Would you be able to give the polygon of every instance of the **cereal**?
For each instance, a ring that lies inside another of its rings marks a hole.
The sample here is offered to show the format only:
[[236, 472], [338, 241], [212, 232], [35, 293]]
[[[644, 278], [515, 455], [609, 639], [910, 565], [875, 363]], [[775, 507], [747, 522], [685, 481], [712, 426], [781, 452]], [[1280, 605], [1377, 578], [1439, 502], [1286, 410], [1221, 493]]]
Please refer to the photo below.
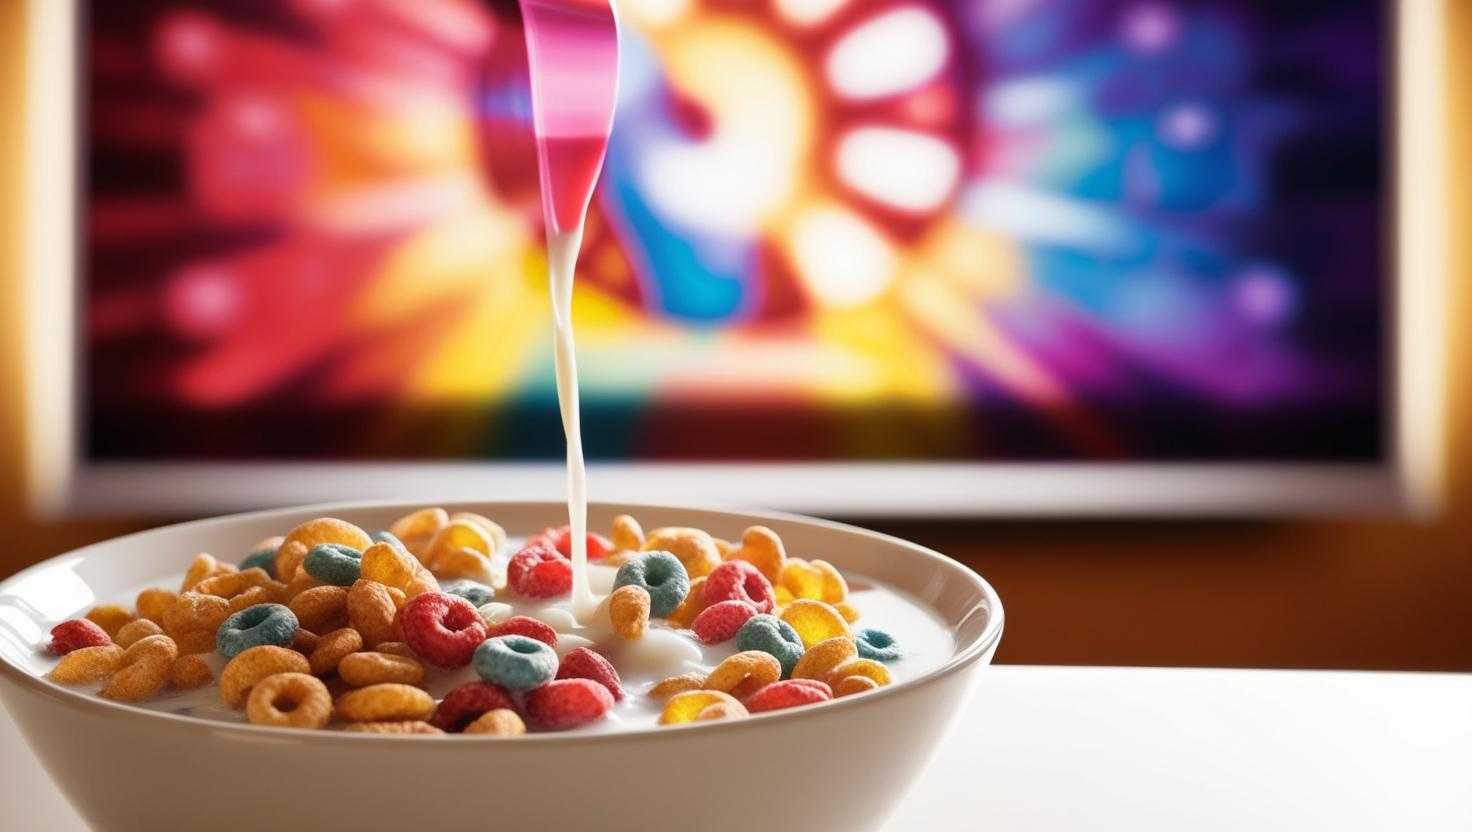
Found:
[[85, 619], [99, 626], [110, 638], [115, 637], [120, 628], [135, 619], [134, 613], [127, 608], [117, 604], [104, 604], [95, 607], [86, 614]]
[[840, 601], [832, 605], [849, 624], [855, 623], [859, 619], [860, 614], [857, 608], [847, 601]]
[[425, 668], [416, 660], [392, 654], [373, 652], [355, 652], [343, 657], [337, 668], [338, 676], [350, 685], [364, 686], [382, 683], [397, 683], [415, 685], [424, 680]]
[[462, 548], [438, 554], [432, 564], [432, 569], [442, 577], [458, 579], [476, 579], [464, 581], [468, 583], [477, 583], [481, 580], [490, 580], [491, 572], [491, 564], [490, 557], [469, 548]]
[[151, 588], [141, 591], [136, 599], [135, 604], [139, 617], [147, 619], [162, 625], [164, 616], [167, 610], [172, 607], [177, 598], [176, 594], [167, 590], [159, 588]]
[[757, 614], [756, 608], [747, 602], [731, 600], [709, 606], [698, 615], [691, 624], [698, 640], [704, 644], [711, 645], [730, 640], [751, 617]]
[[353, 628], [341, 628], [321, 636], [309, 655], [310, 672], [316, 676], [326, 676], [338, 671], [341, 663], [345, 658], [364, 647], [362, 636]]
[[[569, 526], [563, 526], [558, 528], [545, 530], [537, 539], [546, 541], [556, 550], [565, 557], [571, 558], [572, 554], [572, 534]], [[591, 561], [599, 561], [606, 557], [612, 550], [613, 546], [610, 540], [590, 531], [586, 533], [585, 542], [587, 558]]]
[[882, 663], [869, 659], [859, 658], [847, 661], [834, 668], [826, 680], [837, 690], [845, 679], [857, 677], [862, 677], [873, 681], [876, 686], [885, 686], [892, 683], [892, 677], [890, 671]]
[[116, 635], [115, 642], [120, 646], [125, 648], [147, 636], [163, 634], [163, 630], [157, 623], [145, 618], [139, 618], [123, 626]]
[[706, 681], [706, 675], [692, 672], [666, 678], [656, 683], [649, 691], [649, 696], [658, 699], [667, 698], [679, 693], [704, 689]]
[[751, 526], [744, 531], [739, 545], [723, 555], [726, 560], [737, 560], [752, 563], [775, 587], [779, 582], [786, 558], [784, 546], [777, 534], [765, 526]]
[[407, 602], [398, 615], [405, 641], [418, 656], [430, 664], [444, 668], [462, 667], [469, 663], [477, 647], [486, 639], [486, 625], [474, 607], [462, 598], [438, 592], [428, 592], [420, 595]]
[[434, 699], [425, 691], [407, 684], [386, 683], [372, 685], [351, 691], [338, 698], [336, 708], [338, 716], [349, 722], [374, 722], [426, 720], [435, 708]]
[[805, 647], [811, 648], [816, 643], [836, 636], [851, 637], [848, 625], [841, 615], [831, 606], [820, 601], [799, 598], [786, 606], [779, 617], [793, 627], [803, 641]]
[[787, 560], [781, 571], [781, 583], [795, 598], [817, 600], [832, 604], [844, 601], [848, 593], [847, 584], [838, 571], [828, 562], [821, 560], [806, 561], [794, 558]]
[[734, 703], [718, 702], [706, 706], [696, 714], [695, 721], [711, 721], [746, 718], [750, 715], [746, 708], [739, 702]]
[[189, 690], [203, 687], [214, 681], [214, 675], [207, 660], [197, 654], [182, 655], [173, 663], [168, 675], [168, 687], [177, 690]]
[[558, 635], [555, 629], [544, 622], [525, 616], [514, 616], [487, 627], [487, 638], [505, 635], [520, 635], [535, 639], [544, 643], [553, 648], [557, 647]]
[[301, 567], [310, 575], [325, 584], [344, 587], [349, 587], [361, 577], [361, 565], [362, 551], [344, 544], [324, 543], [311, 547]]
[[464, 598], [477, 608], [494, 600], [495, 593], [492, 587], [476, 581], [461, 579], [442, 585], [442, 591]]
[[371, 647], [387, 641], [398, 640], [399, 634], [396, 626], [397, 606], [389, 588], [382, 583], [361, 578], [350, 587], [345, 603], [349, 624], [360, 633], [363, 643]]
[[289, 583], [295, 580], [302, 574], [301, 569], [307, 556], [310, 547], [298, 540], [294, 540], [279, 547], [275, 558], [273, 572], [278, 579], [283, 580]]
[[297, 618], [300, 626], [318, 633], [338, 628], [347, 622], [347, 612], [346, 608], [348, 589], [343, 586], [317, 586], [306, 590], [290, 600], [287, 606]]
[[171, 634], [181, 655], [193, 655], [213, 652], [216, 648], [215, 633], [205, 630], [198, 630], [182, 633]]
[[843, 677], [836, 680], [833, 685], [834, 697], [837, 698], [877, 689], [880, 685], [872, 679], [861, 675]]
[[164, 614], [161, 623], [165, 632], [173, 637], [192, 632], [206, 632], [212, 637], [230, 614], [229, 600], [221, 597], [191, 592], [184, 592], [178, 596], [174, 603]]
[[625, 697], [619, 674], [611, 662], [600, 654], [585, 647], [577, 647], [570, 651], [562, 659], [556, 674], [555, 679], [582, 678], [592, 680], [607, 688], [617, 702]]
[[572, 583], [572, 571], [570, 562], [554, 549], [544, 545], [534, 544], [524, 548], [511, 558], [507, 570], [507, 586], [520, 595], [536, 598], [551, 598], [570, 592]]
[[121, 665], [125, 653], [125, 649], [112, 643], [99, 646], [81, 647], [66, 653], [48, 675], [51, 680], [60, 684], [86, 684], [105, 680], [112, 676]]
[[180, 593], [189, 591], [202, 581], [220, 574], [235, 571], [235, 567], [218, 562], [214, 557], [206, 553], [200, 553], [194, 558], [186, 570], [185, 576], [181, 582]]
[[888, 662], [899, 659], [903, 654], [903, 650], [892, 636], [884, 631], [873, 628], [864, 628], [855, 632], [854, 636], [858, 651], [860, 657], [877, 661]]
[[250, 553], [237, 565], [242, 572], [256, 567], [264, 570], [270, 577], [275, 578], [276, 559], [279, 545], [266, 548], [260, 548]]
[[738, 687], [750, 683], [750, 690], [754, 691], [778, 681], [782, 672], [781, 666], [776, 658], [765, 652], [752, 650], [737, 653], [722, 661], [709, 675], [705, 684], [705, 689], [729, 693], [733, 693]]
[[322, 582], [318, 581], [303, 570], [299, 568], [295, 576], [282, 589], [279, 600], [288, 604], [303, 592], [315, 588], [323, 586]]
[[486, 713], [496, 710], [515, 710], [516, 706], [506, 691], [493, 683], [482, 681], [475, 681], [460, 685], [448, 692], [436, 708], [430, 722], [439, 729], [448, 732], [461, 732]]
[[735, 639], [736, 649], [743, 651], [758, 650], [770, 654], [779, 662], [782, 678], [790, 677], [795, 666], [804, 654], [804, 646], [796, 631], [787, 623], [771, 615], [759, 614], [748, 619], [737, 632]]
[[305, 629], [299, 629], [297, 635], [290, 646], [291, 649], [304, 655], [309, 656], [320, 643], [320, 638], [317, 634]]
[[178, 655], [178, 650], [172, 639], [164, 635], [154, 635], [142, 639], [126, 649], [116, 672], [112, 674], [99, 694], [105, 698], [129, 702], [138, 702], [151, 698], [163, 689], [168, 680], [169, 672]]
[[439, 561], [448, 555], [465, 549], [487, 558], [495, 551], [495, 544], [488, 531], [478, 524], [463, 520], [449, 522], [438, 529], [423, 549], [415, 552], [423, 563], [436, 571], [441, 571]]
[[413, 552], [420, 550], [428, 543], [438, 530], [449, 523], [448, 513], [442, 508], [435, 507], [421, 509], [403, 517], [391, 524], [388, 532], [395, 538], [403, 542], [406, 551]]
[[702, 576], [691, 581], [689, 591], [685, 599], [676, 610], [665, 618], [675, 627], [689, 627], [697, 615], [706, 608], [704, 589], [708, 576]]
[[518, 736], [526, 733], [525, 723], [515, 711], [503, 708], [488, 711], [465, 727], [464, 734], [486, 734], [500, 736]]
[[709, 574], [703, 588], [704, 602], [709, 605], [728, 600], [746, 601], [754, 606], [759, 613], [771, 613], [775, 606], [773, 587], [757, 568], [748, 562], [736, 560], [723, 563]]
[[566, 730], [604, 717], [614, 704], [614, 697], [605, 686], [589, 679], [575, 678], [550, 681], [528, 692], [525, 698], [526, 713], [533, 722], [549, 730]]
[[80, 649], [91, 647], [100, 647], [113, 643], [112, 637], [98, 624], [86, 618], [66, 621], [53, 627], [50, 632], [51, 638], [46, 649], [54, 655], [63, 656]]
[[857, 651], [855, 643], [847, 637], [837, 636], [811, 646], [795, 666], [791, 674], [794, 679], [813, 679], [828, 682], [830, 674], [839, 666], [855, 658]]
[[508, 635], [487, 639], [474, 650], [473, 662], [476, 673], [483, 679], [511, 691], [527, 691], [546, 683], [555, 677], [558, 667], [557, 655], [548, 645], [534, 639], [516, 635]]
[[299, 628], [298, 620], [288, 607], [277, 604], [259, 604], [236, 613], [225, 620], [217, 631], [216, 642], [218, 652], [230, 659], [249, 648], [262, 645], [274, 645], [286, 647], [292, 643]]
[[462, 512], [451, 513], [448, 518], [449, 522], [469, 522], [479, 527], [487, 533], [491, 540], [492, 546], [489, 554], [493, 554], [501, 550], [505, 546], [506, 536], [504, 528], [499, 524], [481, 515], [471, 512]]
[[417, 659], [418, 657], [410, 647], [405, 643], [401, 641], [394, 641], [392, 642], [384, 642], [376, 645], [374, 649], [378, 652], [393, 654]]
[[713, 705], [724, 705], [728, 707], [742, 708], [741, 703], [729, 694], [720, 691], [700, 690], [676, 694], [667, 701], [658, 720], [659, 724], [664, 725], [680, 724], [695, 721], [704, 710]]
[[202, 594], [216, 596], [231, 599], [253, 588], [275, 586], [277, 585], [263, 568], [251, 568], [240, 571], [221, 574], [204, 580], [195, 585], [192, 591]]
[[649, 594], [643, 587], [636, 585], [623, 585], [614, 590], [608, 599], [608, 610], [613, 630], [619, 636], [627, 640], [642, 638], [648, 626], [651, 610], [651, 599]]
[[228, 610], [232, 615], [248, 608], [261, 604], [269, 603], [272, 594], [266, 586], [251, 587], [229, 599]]
[[[305, 560], [309, 551], [320, 544], [340, 544], [362, 552], [374, 543], [365, 531], [353, 524], [334, 518], [318, 518], [299, 525], [287, 534], [278, 552], [276, 573], [281, 579], [288, 580], [295, 575], [296, 570]], [[292, 566], [290, 562], [283, 564], [283, 558], [288, 557], [288, 549], [292, 550], [288, 559], [295, 562], [293, 568], [288, 569], [283, 566]]]
[[228, 706], [238, 706], [243, 704], [251, 688], [262, 679], [270, 675], [289, 672], [310, 673], [310, 665], [306, 657], [292, 650], [272, 645], [264, 645], [248, 649], [229, 661], [220, 674], [220, 692], [222, 701]]
[[638, 551], [643, 548], [644, 536], [643, 529], [636, 519], [629, 515], [617, 515], [612, 521], [610, 537], [611, 548], [615, 551]]
[[744, 704], [751, 714], [825, 701], [833, 699], [833, 692], [828, 685], [820, 681], [801, 679], [791, 679], [766, 686], [745, 700]]
[[639, 586], [648, 593], [650, 600], [650, 615], [657, 617], [666, 617], [675, 611], [688, 595], [690, 588], [690, 579], [685, 567], [676, 555], [666, 551], [648, 551], [638, 557], [620, 566], [616, 574], [614, 587]]
[[315, 729], [324, 727], [332, 715], [333, 703], [326, 686], [318, 679], [308, 674], [287, 672], [271, 675], [259, 681], [252, 689], [247, 701], [246, 712], [248, 720], [253, 724], [277, 727]]
[[439, 590], [438, 580], [410, 554], [388, 543], [377, 543], [363, 551], [361, 562], [361, 574], [363, 578], [378, 582], [401, 591], [411, 598], [424, 593]]
[[671, 553], [680, 561], [690, 579], [708, 575], [721, 561], [719, 553], [710, 535], [703, 530], [679, 527], [667, 527], [652, 530], [645, 538], [642, 548], [646, 551], [663, 551]]
[[445, 732], [421, 720], [406, 720], [408, 721], [352, 723], [342, 728], [345, 732], [393, 735], [439, 735]]

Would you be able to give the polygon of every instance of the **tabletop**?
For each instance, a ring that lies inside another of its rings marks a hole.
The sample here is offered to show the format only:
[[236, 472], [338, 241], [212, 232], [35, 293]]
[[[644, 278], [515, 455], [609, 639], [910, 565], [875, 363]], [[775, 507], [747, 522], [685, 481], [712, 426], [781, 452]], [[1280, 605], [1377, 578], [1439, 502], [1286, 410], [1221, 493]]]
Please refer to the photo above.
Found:
[[[1292, 671], [1026, 667], [1002, 666], [983, 669], [970, 705], [958, 716], [954, 730], [886, 829], [1119, 830], [1472, 830], [1472, 675]], [[77, 831], [85, 828], [43, 772], [6, 715], [0, 725], [0, 829]]]

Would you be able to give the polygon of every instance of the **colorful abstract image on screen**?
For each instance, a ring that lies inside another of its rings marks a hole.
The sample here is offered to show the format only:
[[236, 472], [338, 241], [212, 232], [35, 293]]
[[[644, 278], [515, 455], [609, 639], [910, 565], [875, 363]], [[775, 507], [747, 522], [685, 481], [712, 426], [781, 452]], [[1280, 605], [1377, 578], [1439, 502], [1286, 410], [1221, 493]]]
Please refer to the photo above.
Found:
[[[588, 454], [604, 460], [1377, 460], [1383, 455], [1387, 230], [1385, 9], [1365, 0], [1270, 2], [1111, 0], [617, 0], [623, 31], [619, 110], [606, 167], [592, 205], [575, 300]], [[89, 3], [84, 26], [83, 377], [88, 456], [100, 459], [560, 459], [563, 441], [556, 408], [543, 237], [516, 4], [447, 0], [140, 0]]]

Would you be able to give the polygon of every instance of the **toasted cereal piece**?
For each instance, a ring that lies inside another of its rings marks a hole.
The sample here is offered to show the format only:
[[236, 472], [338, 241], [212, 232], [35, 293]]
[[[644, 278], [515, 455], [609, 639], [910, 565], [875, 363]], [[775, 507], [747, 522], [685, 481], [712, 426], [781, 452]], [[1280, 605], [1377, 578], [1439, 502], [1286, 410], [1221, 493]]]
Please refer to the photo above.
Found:
[[696, 721], [710, 721], [736, 719], [741, 719], [749, 716], [747, 709], [739, 702], [734, 703], [718, 702], [706, 706], [697, 713], [694, 719]]
[[247, 719], [253, 724], [279, 727], [315, 729], [324, 727], [331, 717], [333, 709], [332, 699], [325, 685], [318, 679], [308, 674], [287, 672], [272, 675], [262, 679], [252, 687], [246, 706]]
[[194, 655], [212, 653], [216, 648], [215, 633], [207, 630], [195, 630], [190, 632], [179, 633], [169, 636], [175, 640], [176, 646], [180, 655]]
[[642, 586], [626, 585], [618, 588], [609, 596], [608, 609], [613, 631], [625, 640], [633, 640], [642, 638], [646, 631], [649, 623], [651, 599], [649, 594]]
[[754, 564], [775, 587], [779, 583], [786, 558], [784, 546], [779, 536], [769, 528], [764, 526], [751, 526], [744, 531], [739, 545], [723, 554], [725, 560], [741, 560]]
[[349, 624], [360, 633], [365, 644], [371, 647], [386, 641], [398, 640], [399, 633], [395, 623], [398, 606], [388, 587], [376, 581], [361, 578], [349, 590], [346, 600], [346, 607]]
[[168, 687], [178, 690], [188, 690], [203, 687], [214, 681], [214, 675], [207, 660], [202, 655], [196, 654], [180, 655], [171, 667], [168, 679]]
[[311, 668], [307, 658], [292, 650], [272, 645], [264, 645], [245, 650], [227, 663], [220, 675], [220, 694], [224, 704], [234, 707], [242, 705], [254, 685], [267, 676], [285, 672], [309, 673]]
[[451, 513], [448, 519], [450, 523], [459, 522], [467, 522], [477, 525], [488, 534], [492, 542], [492, 549], [489, 554], [493, 555], [505, 548], [506, 534], [504, 528], [499, 524], [482, 515], [471, 512], [461, 512]]
[[[297, 540], [284, 544], [276, 549], [273, 571], [278, 579], [287, 583], [288, 588], [287, 595], [291, 597], [293, 587], [298, 592], [307, 587], [295, 588], [300, 585], [299, 579], [306, 574], [303, 567], [310, 548], [303, 542]], [[315, 582], [311, 585], [320, 585], [320, 582]]]
[[613, 518], [610, 533], [611, 545], [615, 552], [626, 551], [639, 551], [643, 549], [644, 535], [642, 527], [634, 517], [626, 514], [622, 514]]
[[287, 606], [296, 616], [301, 627], [320, 633], [340, 628], [347, 624], [347, 606], [348, 587], [330, 586], [317, 586], [305, 591], [293, 598]]
[[667, 701], [658, 721], [662, 725], [680, 724], [697, 720], [702, 712], [713, 705], [724, 705], [734, 713], [736, 709], [740, 709], [739, 713], [745, 716], [745, 710], [741, 703], [729, 694], [720, 691], [700, 690], [675, 694]]
[[340, 730], [356, 733], [418, 735], [434, 735], [446, 733], [440, 729], [422, 720], [411, 720], [407, 721], [350, 723]]
[[241, 571], [219, 574], [201, 581], [193, 587], [192, 591], [208, 595], [212, 595], [230, 599], [252, 588], [271, 586], [274, 582], [264, 568], [250, 568]]
[[161, 588], [150, 588], [142, 591], [137, 597], [135, 604], [139, 617], [147, 619], [162, 625], [164, 616], [168, 609], [172, 607], [177, 598], [177, 594]]
[[146, 618], [138, 618], [122, 626], [114, 636], [114, 642], [125, 649], [146, 636], [163, 634], [163, 628], [156, 623]]
[[777, 659], [768, 653], [756, 650], [751, 650], [737, 653], [723, 660], [709, 675], [705, 684], [706, 689], [730, 693], [738, 687], [749, 681], [753, 683], [752, 687], [756, 688], [777, 682], [781, 676], [781, 666]]
[[424, 548], [439, 530], [450, 522], [448, 514], [443, 508], [430, 507], [418, 510], [400, 518], [390, 525], [389, 532], [402, 543], [412, 553], [416, 553]]
[[518, 736], [526, 733], [525, 723], [515, 711], [508, 709], [502, 708], [489, 711], [470, 723], [463, 731], [467, 734], [486, 734], [500, 736]]
[[816, 643], [839, 636], [851, 639], [852, 635], [849, 626], [842, 616], [832, 606], [820, 601], [798, 598], [783, 608], [779, 617], [792, 627], [803, 641], [805, 648], [810, 648]]
[[698, 673], [692, 672], [666, 678], [658, 682], [650, 689], [649, 694], [650, 698], [663, 699], [680, 693], [705, 689], [707, 675]]
[[696, 578], [709, 574], [721, 561], [719, 553], [710, 535], [703, 530], [683, 527], [666, 527], [653, 530], [645, 537], [643, 551], [667, 551], [675, 555], [681, 562], [690, 578]]
[[268, 603], [272, 593], [265, 587], [251, 587], [229, 599], [229, 609], [232, 615], [254, 606]]
[[857, 648], [855, 642], [845, 636], [836, 636], [809, 647], [793, 668], [791, 676], [796, 679], [810, 679], [827, 682], [833, 671], [841, 665], [855, 658], [857, 654]]
[[435, 701], [428, 693], [416, 687], [404, 684], [387, 683], [367, 686], [347, 693], [338, 698], [336, 706], [339, 717], [350, 722], [382, 722], [426, 720], [434, 710]]
[[337, 668], [338, 676], [349, 684], [361, 687], [377, 684], [392, 683], [415, 685], [424, 679], [425, 667], [417, 660], [396, 655], [369, 651], [353, 653], [343, 657]]
[[834, 689], [836, 694], [845, 679], [856, 677], [862, 677], [867, 678], [874, 682], [876, 686], [885, 686], [892, 683], [892, 677], [889, 669], [879, 662], [869, 659], [857, 658], [846, 661], [833, 669], [826, 680]]
[[161, 623], [165, 633], [172, 637], [191, 632], [206, 631], [212, 635], [230, 614], [230, 605], [228, 599], [192, 592], [184, 592], [178, 596], [174, 603], [165, 613]]
[[103, 604], [95, 607], [86, 614], [85, 618], [101, 627], [110, 637], [116, 639], [117, 633], [122, 627], [136, 618], [135, 614], [126, 607], [116, 604]]
[[409, 658], [418, 659], [417, 655], [404, 641], [394, 641], [390, 642], [382, 642], [374, 647], [376, 652], [386, 653], [405, 657]]
[[310, 655], [310, 666], [312, 675], [325, 676], [337, 671], [340, 663], [344, 658], [361, 649], [365, 645], [361, 636], [356, 630], [349, 627], [335, 630], [321, 636], [317, 645]]
[[156, 635], [143, 638], [126, 649], [118, 670], [110, 677], [100, 694], [105, 698], [129, 702], [139, 702], [151, 698], [163, 689], [168, 679], [169, 672], [178, 655], [177, 647], [171, 638], [165, 635]]
[[189, 591], [205, 580], [218, 575], [236, 571], [233, 565], [222, 563], [207, 553], [200, 553], [192, 560], [181, 583], [180, 594]]
[[115, 644], [101, 646], [87, 647], [74, 650], [64, 655], [48, 675], [52, 681], [68, 685], [94, 683], [110, 678], [121, 665], [126, 650]]
[[837, 679], [832, 687], [834, 698], [842, 697], [877, 689], [880, 685], [872, 679], [861, 675], [847, 676]]
[[[366, 532], [354, 524], [335, 518], [318, 518], [306, 522], [291, 530], [286, 536], [278, 550], [276, 575], [279, 579], [289, 581], [296, 573], [296, 568], [287, 569], [283, 568], [292, 565], [289, 560], [295, 560], [297, 553], [301, 551], [301, 558], [294, 566], [299, 567], [306, 554], [300, 547], [308, 551], [319, 544], [338, 544], [350, 547], [360, 552], [372, 545], [373, 540]], [[290, 549], [289, 559], [284, 562], [282, 557]]]
[[688, 628], [694, 620], [707, 606], [705, 599], [705, 586], [708, 580], [708, 576], [702, 576], [692, 580], [686, 597], [676, 609], [667, 616], [666, 620], [677, 627]]

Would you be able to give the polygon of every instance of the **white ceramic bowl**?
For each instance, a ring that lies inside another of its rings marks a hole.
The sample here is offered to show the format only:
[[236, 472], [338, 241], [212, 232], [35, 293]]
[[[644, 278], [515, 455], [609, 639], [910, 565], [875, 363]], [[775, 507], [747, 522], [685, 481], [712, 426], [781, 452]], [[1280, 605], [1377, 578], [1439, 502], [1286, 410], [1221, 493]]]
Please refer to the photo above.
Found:
[[[110, 830], [414, 829], [589, 830], [696, 828], [706, 832], [730, 830], [861, 830], [879, 827], [929, 759], [968, 690], [973, 669], [989, 663], [1002, 633], [1002, 607], [992, 588], [966, 566], [906, 541], [839, 524], [785, 515], [606, 504], [590, 505], [590, 527], [606, 528], [614, 514], [630, 512], [646, 526], [695, 526], [732, 539], [750, 524], [767, 524], [782, 536], [790, 553], [815, 555], [903, 590], [929, 604], [955, 635], [955, 655], [922, 677], [820, 706], [763, 714], [747, 720], [597, 734], [542, 734], [509, 739], [467, 736], [411, 737], [287, 730], [207, 721], [130, 707], [56, 685], [41, 677], [51, 662], [38, 651], [53, 624], [178, 572], [195, 552], [235, 553], [312, 517], [337, 516], [375, 530], [422, 503], [320, 505], [184, 523], [100, 543], [51, 559], [0, 583], [0, 697], [43, 764], [92, 827]], [[516, 536], [565, 521], [565, 504], [446, 502], [446, 508], [486, 513]]]

